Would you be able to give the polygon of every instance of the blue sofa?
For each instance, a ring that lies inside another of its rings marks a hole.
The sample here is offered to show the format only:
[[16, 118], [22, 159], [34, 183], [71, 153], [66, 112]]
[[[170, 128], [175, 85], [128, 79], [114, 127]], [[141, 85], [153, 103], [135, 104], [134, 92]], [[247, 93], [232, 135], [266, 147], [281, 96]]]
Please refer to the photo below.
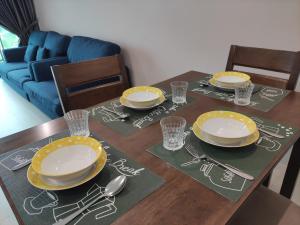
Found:
[[62, 115], [62, 110], [58, 95], [53, 78], [51, 70], [51, 66], [69, 63], [74, 63], [112, 55], [119, 54], [121, 50], [119, 46], [113, 43], [99, 40], [87, 37], [78, 36], [70, 37], [56, 33], [52, 31], [48, 32], [39, 31], [32, 33], [29, 39], [28, 46], [4, 50], [5, 62], [0, 64], [0, 76], [15, 90], [25, 98], [41, 110], [51, 118], [56, 118]]

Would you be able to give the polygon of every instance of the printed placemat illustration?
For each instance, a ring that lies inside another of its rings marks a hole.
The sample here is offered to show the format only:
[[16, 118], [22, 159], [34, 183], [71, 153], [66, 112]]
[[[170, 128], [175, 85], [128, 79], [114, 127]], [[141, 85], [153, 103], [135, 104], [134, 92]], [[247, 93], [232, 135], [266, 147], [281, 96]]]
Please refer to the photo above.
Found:
[[[130, 109], [125, 107], [120, 104], [119, 99], [117, 99], [101, 104], [95, 106], [88, 109], [90, 113], [90, 117], [95, 119], [105, 125], [111, 128], [115, 131], [124, 135], [128, 135], [133, 133], [133, 132], [146, 127], [158, 121], [162, 118], [171, 114], [189, 105], [193, 101], [192, 97], [187, 96], [187, 103], [181, 104], [174, 104], [171, 99], [171, 95], [164, 93], [167, 99], [164, 103], [152, 109], [143, 111]], [[113, 111], [118, 112], [128, 113], [129, 115], [128, 119], [123, 119], [118, 116], [114, 113], [108, 111], [103, 108], [103, 106]]]
[[237, 201], [243, 194], [251, 184], [252, 181], [247, 180], [236, 175], [230, 171], [223, 168], [209, 160], [200, 160], [197, 158], [193, 157], [188, 153], [186, 148], [193, 147], [198, 153], [200, 157], [203, 153], [204, 154], [223, 163], [235, 168], [243, 171], [255, 177], [257, 177], [272, 160], [274, 156], [280, 152], [284, 145], [286, 145], [293, 136], [298, 131], [296, 128], [255, 117], [251, 117], [254, 119], [258, 126], [275, 133], [284, 135], [285, 139], [279, 139], [260, 132], [260, 138], [256, 143], [246, 147], [236, 148], [228, 148], [228, 149], [207, 144], [197, 138], [190, 129], [185, 132], [186, 137], [186, 141], [183, 148], [175, 152], [169, 151], [163, 148], [162, 143], [154, 146], [147, 150], [154, 155], [169, 163], [177, 169], [204, 185], [214, 191], [232, 201]]
[[[28, 161], [39, 148], [52, 141], [69, 135], [67, 131], [42, 140], [34, 144], [25, 146], [21, 148], [11, 151], [0, 156], [0, 175], [21, 217], [25, 224], [36, 225], [48, 225], [58, 221], [83, 207], [97, 196], [104, 193], [105, 186], [111, 180], [121, 174], [126, 175], [128, 179], [125, 188], [121, 193], [114, 197], [107, 197], [100, 200], [74, 219], [70, 224], [74, 225], [99, 224], [110, 224], [140, 201], [157, 189], [164, 183], [163, 179], [129, 158], [123, 153], [110, 146], [108, 143], [101, 141], [108, 156], [108, 159], [105, 168], [95, 178], [83, 185], [72, 189], [61, 191], [47, 191], [38, 189], [31, 186], [27, 180], [26, 175], [28, 166], [14, 172], [10, 171], [11, 168]], [[96, 139], [100, 140], [99, 138], [92, 135]]]
[[[258, 84], [255, 84], [254, 92], [251, 98], [251, 103], [248, 107], [265, 112], [269, 111], [284, 99], [290, 92], [290, 91], [273, 87], [266, 86]], [[201, 80], [190, 82], [189, 86], [189, 90], [196, 93], [217, 99], [224, 100], [224, 101], [233, 102], [235, 97], [234, 93], [226, 92], [213, 87], [211, 85], [207, 85], [203, 84], [209, 80], [213, 76], [205, 76]]]

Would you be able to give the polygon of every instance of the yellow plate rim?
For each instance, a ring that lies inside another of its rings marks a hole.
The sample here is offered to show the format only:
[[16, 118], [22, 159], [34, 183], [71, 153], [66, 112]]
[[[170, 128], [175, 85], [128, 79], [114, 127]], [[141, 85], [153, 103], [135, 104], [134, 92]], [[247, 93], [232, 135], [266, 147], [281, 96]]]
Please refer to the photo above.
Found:
[[[213, 79], [215, 78], [212, 78], [208, 80], [209, 84], [216, 88], [227, 91], [234, 91], [235, 87], [227, 87], [219, 85], [216, 80]], [[247, 83], [251, 83], [251, 81], [247, 81]]]
[[238, 148], [247, 146], [252, 144], [258, 141], [260, 134], [258, 130], [248, 137], [246, 141], [242, 144], [238, 145], [230, 145], [215, 143], [213, 143], [203, 137], [200, 133], [201, 132], [197, 132], [195, 127], [198, 126], [194, 123], [192, 127], [192, 130], [196, 137], [200, 139], [202, 141], [209, 144], [220, 147], [231, 148]]
[[209, 84], [210, 84], [215, 87], [220, 89], [229, 90], [231, 91], [235, 89], [233, 88], [219, 86], [216, 82], [217, 81], [213, 79], [215, 78], [212, 78], [208, 80]]
[[[163, 96], [163, 93], [161, 89], [155, 87], [149, 86], [137, 86], [128, 89], [123, 92], [122, 97], [128, 101], [131, 102], [138, 103], [150, 103], [157, 100]], [[146, 101], [136, 101], [128, 100], [127, 97], [130, 94], [138, 92], [142, 92], [140, 91], [147, 91], [158, 94], [158, 97], [152, 100]]]
[[226, 137], [218, 136], [214, 134], [208, 134], [214, 136], [221, 138], [232, 139], [234, 139], [245, 138], [252, 135], [257, 131], [257, 127], [255, 122], [249, 117], [240, 113], [235, 112], [231, 111], [219, 110], [213, 110], [215, 111], [210, 111], [202, 114], [198, 116], [195, 122], [195, 124], [199, 127], [200, 131], [202, 129], [202, 125], [209, 119], [214, 118], [229, 118], [236, 119], [239, 121], [244, 122], [247, 127], [249, 130], [250, 134], [244, 136], [236, 137]]
[[220, 77], [231, 75], [231, 76], [235, 76], [245, 79], [244, 81], [238, 82], [236, 83], [242, 83], [246, 82], [250, 80], [250, 76], [248, 74], [240, 72], [234, 71], [223, 71], [215, 73], [214, 73], [212, 78], [217, 81], [225, 84], [233, 84], [230, 82], [218, 81], [217, 79]]
[[[34, 154], [31, 165], [32, 169], [37, 173], [44, 176], [53, 177], [58, 177], [72, 175], [86, 169], [96, 162], [100, 157], [102, 153], [104, 150], [102, 147], [101, 143], [97, 140], [91, 137], [79, 136], [69, 136], [71, 137], [67, 137], [56, 140], [44, 146]], [[92, 148], [96, 153], [97, 154], [93, 162], [89, 165], [79, 171], [77, 171], [61, 174], [57, 174], [43, 173], [41, 170], [41, 164], [42, 160], [46, 158], [50, 153], [57, 150], [58, 148], [73, 145], [75, 144], [85, 144]]]
[[[37, 188], [44, 190], [49, 190], [54, 191], [70, 189], [81, 185], [89, 181], [98, 175], [103, 169], [106, 163], [107, 159], [107, 154], [105, 150], [103, 150], [103, 151], [100, 158], [97, 162], [96, 166], [91, 173], [84, 178], [82, 180], [70, 185], [58, 186], [52, 185], [45, 182], [39, 177], [42, 175], [40, 175], [33, 170], [31, 164], [27, 171], [27, 179], [31, 185], [32, 185]], [[33, 181], [34, 177], [38, 182]]]

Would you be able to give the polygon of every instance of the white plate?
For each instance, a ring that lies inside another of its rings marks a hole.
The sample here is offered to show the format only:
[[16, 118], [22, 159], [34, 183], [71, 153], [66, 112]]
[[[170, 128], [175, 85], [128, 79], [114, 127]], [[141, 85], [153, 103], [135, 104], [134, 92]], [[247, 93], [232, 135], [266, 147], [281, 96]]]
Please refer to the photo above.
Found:
[[76, 176], [76, 177], [71, 179], [65, 180], [56, 179], [44, 176], [41, 176], [41, 179], [46, 183], [49, 185], [56, 186], [66, 186], [73, 185], [79, 182], [88, 176], [95, 168], [95, 164], [93, 164], [93, 165], [84, 171], [80, 176]]
[[208, 81], [209, 83], [209, 84], [216, 88], [221, 90], [224, 91], [229, 92], [233, 92], [235, 91], [234, 88], [223, 87], [217, 84], [217, 82], [212, 78]]
[[227, 144], [223, 144], [217, 143], [206, 136], [200, 133], [199, 129], [195, 122], [192, 129], [193, 131], [193, 132], [196, 136], [196, 137], [200, 139], [200, 140], [212, 145], [220, 147], [231, 148], [237, 148], [247, 146], [252, 144], [256, 142], [259, 138], [259, 131], [257, 131], [252, 135], [248, 137], [248, 138], [243, 141], [239, 142], [241, 143]]
[[234, 144], [223, 144], [217, 143], [207, 137], [204, 136], [200, 138], [199, 139], [209, 144], [220, 147], [233, 148], [235, 148], [247, 146], [252, 144], [258, 140], [259, 136], [260, 135], [256, 133], [254, 134], [253, 135], [253, 136], [249, 142], [249, 140]]
[[35, 187], [45, 190], [52, 190], [54, 191], [70, 189], [71, 188], [76, 187], [85, 183], [92, 179], [100, 173], [104, 167], [106, 163], [107, 159], [107, 155], [105, 151], [103, 150], [99, 160], [97, 160], [87, 172], [81, 176], [73, 179], [64, 181], [50, 178], [49, 177], [45, 177], [37, 173], [33, 170], [32, 165], [30, 165], [27, 171], [27, 178], [30, 184], [31, 184]]

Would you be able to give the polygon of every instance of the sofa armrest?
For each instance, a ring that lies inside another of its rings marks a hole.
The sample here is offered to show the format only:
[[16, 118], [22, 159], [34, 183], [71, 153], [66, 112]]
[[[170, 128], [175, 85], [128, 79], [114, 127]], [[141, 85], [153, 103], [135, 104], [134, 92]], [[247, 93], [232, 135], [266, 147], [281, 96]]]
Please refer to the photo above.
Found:
[[33, 62], [30, 63], [32, 73], [33, 73], [34, 80], [38, 82], [44, 81], [53, 80], [52, 72], [51, 70], [51, 66], [65, 64], [69, 63], [68, 62], [68, 58], [66, 57], [54, 57], [56, 58], [51, 58], [39, 61]]
[[24, 47], [12, 48], [8, 49], [4, 49], [3, 52], [6, 62], [22, 62], [24, 61], [24, 57], [26, 50], [27, 46], [22, 46]]

